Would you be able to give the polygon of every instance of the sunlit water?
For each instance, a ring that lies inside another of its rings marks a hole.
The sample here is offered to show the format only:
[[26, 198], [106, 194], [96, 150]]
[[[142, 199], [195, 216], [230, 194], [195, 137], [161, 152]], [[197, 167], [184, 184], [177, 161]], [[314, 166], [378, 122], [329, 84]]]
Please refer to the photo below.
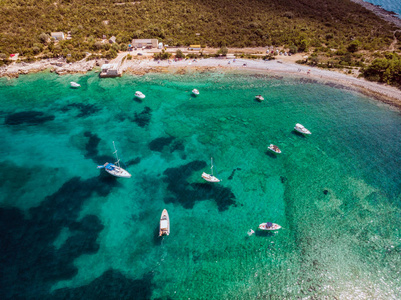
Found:
[[[398, 112], [354, 92], [299, 79], [214, 73], [179, 75], [148, 74], [142, 77], [125, 76], [117, 79], [99, 79], [95, 74], [59, 76], [43, 73], [10, 80], [0, 79], [0, 107], [1, 115], [0, 252], [1, 262], [0, 291], [1, 299], [256, 299], [296, 299], [397, 299], [401, 298], [400, 218], [401, 190], [401, 118]], [[113, 161], [113, 140], [126, 169], [133, 175], [131, 179], [115, 178], [95, 166]], [[171, 235], [160, 239], [158, 235], [159, 218], [164, 207], [168, 210], [171, 221]], [[210, 172], [210, 157], [214, 158], [214, 174], [223, 180], [217, 184], [206, 183], [201, 177], [203, 171]], [[262, 222], [276, 222], [284, 228], [276, 232], [262, 232], [256, 228]], [[306, 138], [292, 131], [296, 123], [301, 123], [313, 133]], [[270, 142], [280, 147], [282, 154], [276, 156], [266, 151]], [[137, 89], [147, 96], [142, 102], [133, 98]], [[79, 89], [70, 89], [69, 81], [77, 81], [83, 86]], [[254, 101], [255, 94], [263, 94], [265, 102]], [[198, 88], [201, 94], [196, 98], [191, 95], [192, 88]]]

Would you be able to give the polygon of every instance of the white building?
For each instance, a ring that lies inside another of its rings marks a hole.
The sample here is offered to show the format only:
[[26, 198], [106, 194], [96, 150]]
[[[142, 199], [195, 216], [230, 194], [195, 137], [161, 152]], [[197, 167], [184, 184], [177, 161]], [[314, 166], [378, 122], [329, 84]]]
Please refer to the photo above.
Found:
[[65, 38], [64, 33], [62, 32], [51, 32], [51, 37], [58, 41], [66, 39]]

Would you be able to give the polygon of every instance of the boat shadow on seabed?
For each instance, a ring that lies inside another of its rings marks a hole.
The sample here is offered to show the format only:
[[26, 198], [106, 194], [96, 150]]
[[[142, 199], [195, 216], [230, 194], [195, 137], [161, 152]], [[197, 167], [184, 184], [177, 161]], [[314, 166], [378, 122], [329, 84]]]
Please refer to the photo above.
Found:
[[255, 236], [260, 237], [271, 237], [275, 235], [276, 235], [276, 231], [268, 231], [256, 230], [254, 234]]

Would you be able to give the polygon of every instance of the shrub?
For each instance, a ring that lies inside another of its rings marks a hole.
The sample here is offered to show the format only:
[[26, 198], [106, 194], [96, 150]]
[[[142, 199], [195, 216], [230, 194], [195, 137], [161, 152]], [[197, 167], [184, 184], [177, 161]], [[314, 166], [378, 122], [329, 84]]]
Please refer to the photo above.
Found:
[[347, 50], [352, 53], [356, 52], [358, 51], [361, 44], [358, 40], [355, 40], [353, 41], [348, 45]]
[[181, 50], [179, 48], [176, 52], [175, 56], [177, 57], [175, 58], [185, 58], [185, 56]]

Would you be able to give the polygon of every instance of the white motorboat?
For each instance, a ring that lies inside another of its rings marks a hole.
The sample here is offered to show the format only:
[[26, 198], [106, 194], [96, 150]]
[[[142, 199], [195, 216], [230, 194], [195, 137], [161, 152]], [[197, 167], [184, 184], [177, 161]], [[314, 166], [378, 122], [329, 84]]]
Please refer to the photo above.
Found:
[[115, 147], [114, 141], [113, 140], [114, 151], [115, 149], [114, 153], [116, 156], [117, 161], [114, 164], [106, 162], [104, 165], [101, 165], [97, 167], [98, 169], [103, 168], [110, 174], [117, 177], [128, 178], [129, 178], [132, 176], [129, 172], [122, 168], [121, 168], [119, 163], [120, 159], [118, 158], [117, 151]]
[[255, 96], [256, 99], [260, 101], [263, 101], [265, 99], [261, 96], [263, 95], [259, 95]]
[[298, 123], [297, 123], [294, 128], [297, 131], [303, 134], [309, 135], [312, 133], [302, 125]]
[[202, 178], [205, 180], [209, 182], [220, 182], [221, 180], [214, 176], [213, 173], [213, 161], [211, 157], [211, 174], [208, 174], [204, 172], [202, 174]]
[[281, 228], [281, 226], [275, 223], [267, 222], [265, 223], [263, 223], [259, 225], [259, 229], [264, 230], [277, 230]]
[[160, 222], [159, 236], [167, 235], [167, 237], [170, 233], [170, 222], [168, 213], [166, 209], [164, 209], [161, 215]]
[[276, 145], [270, 144], [270, 147], [269, 145], [268, 150], [270, 150], [275, 153], [280, 154], [281, 152], [281, 151]]
[[70, 82], [70, 86], [74, 88], [82, 87], [81, 86], [81, 85], [75, 82]]
[[193, 89], [192, 92], [192, 94], [196, 95], [195, 96], [199, 95], [199, 91], [197, 89]]
[[144, 99], [145, 97], [145, 96], [142, 92], [138, 91], [135, 92], [135, 97], [139, 98], [140, 99]]

